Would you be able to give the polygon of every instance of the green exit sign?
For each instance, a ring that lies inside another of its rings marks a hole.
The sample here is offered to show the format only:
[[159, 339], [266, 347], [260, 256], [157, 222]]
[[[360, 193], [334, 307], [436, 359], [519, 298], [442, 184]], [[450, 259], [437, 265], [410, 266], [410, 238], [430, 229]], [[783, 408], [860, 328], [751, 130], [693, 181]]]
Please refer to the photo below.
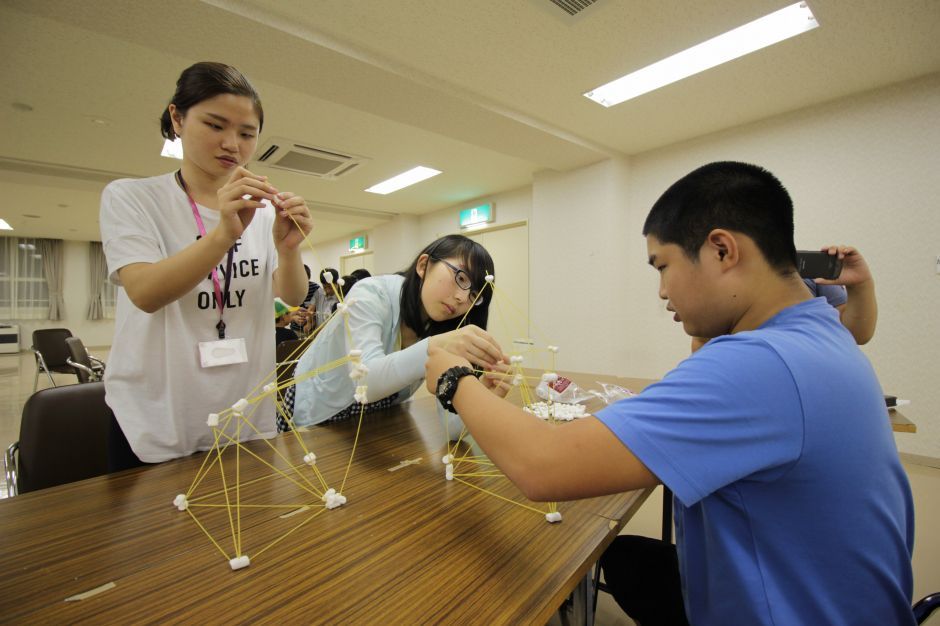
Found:
[[349, 251], [356, 251], [365, 250], [367, 246], [367, 240], [366, 236], [362, 236], [349, 240]]
[[489, 223], [494, 220], [493, 211], [493, 205], [488, 203], [460, 211], [459, 218], [460, 227], [463, 228], [475, 225]]

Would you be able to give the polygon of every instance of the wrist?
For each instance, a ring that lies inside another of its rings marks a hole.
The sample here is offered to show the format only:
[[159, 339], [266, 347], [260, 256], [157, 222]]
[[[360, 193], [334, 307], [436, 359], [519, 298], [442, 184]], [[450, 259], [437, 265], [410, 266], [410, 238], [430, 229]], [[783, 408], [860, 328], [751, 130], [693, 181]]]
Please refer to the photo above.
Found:
[[230, 248], [237, 242], [238, 237], [232, 238], [222, 231], [221, 224], [206, 234], [203, 239], [208, 241], [208, 244], [216, 254], [217, 257], [220, 258], [227, 253]]

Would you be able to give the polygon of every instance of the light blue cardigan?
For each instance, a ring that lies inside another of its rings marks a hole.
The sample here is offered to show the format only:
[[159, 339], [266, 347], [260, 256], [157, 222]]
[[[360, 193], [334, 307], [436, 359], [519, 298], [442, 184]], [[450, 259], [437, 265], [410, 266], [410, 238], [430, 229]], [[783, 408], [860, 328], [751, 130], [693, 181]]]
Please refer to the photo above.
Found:
[[[406, 400], [418, 389], [423, 380], [429, 340], [424, 339], [403, 350], [399, 350], [400, 298], [404, 277], [397, 275], [383, 275], [364, 279], [356, 283], [346, 298], [349, 308], [350, 343], [344, 326], [342, 314], [336, 314], [321, 331], [299, 360], [295, 373], [298, 378], [346, 355], [353, 349], [362, 350], [361, 361], [370, 369], [367, 375], [359, 384], [366, 384], [369, 402], [375, 402], [399, 391], [396, 403]], [[308, 426], [323, 422], [353, 403], [357, 382], [349, 378], [350, 366], [345, 364], [297, 383], [293, 418], [296, 426]]]

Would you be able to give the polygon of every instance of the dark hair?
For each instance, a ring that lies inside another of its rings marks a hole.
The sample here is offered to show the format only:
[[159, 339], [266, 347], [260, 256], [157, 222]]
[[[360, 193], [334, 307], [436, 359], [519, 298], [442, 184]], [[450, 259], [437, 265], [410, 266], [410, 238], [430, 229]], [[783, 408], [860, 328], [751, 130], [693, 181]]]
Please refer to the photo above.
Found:
[[796, 266], [796, 252], [793, 240], [793, 206], [789, 194], [777, 178], [761, 167], [740, 162], [716, 162], [698, 168], [673, 184], [655, 203], [649, 213], [643, 227], [643, 234], [655, 236], [659, 241], [678, 245], [693, 262], [697, 262], [700, 249], [713, 229], [722, 228], [743, 233], [753, 240], [771, 267], [783, 273], [793, 271]]
[[440, 322], [430, 321], [422, 322], [422, 313], [421, 290], [424, 280], [417, 274], [416, 270], [419, 258], [425, 254], [430, 255], [425, 276], [437, 259], [445, 259], [454, 258], [461, 259], [472, 281], [472, 290], [482, 292], [476, 305], [472, 306], [464, 321], [463, 326], [473, 324], [485, 329], [488, 321], [488, 309], [492, 296], [492, 289], [485, 289], [485, 275], [495, 273], [494, 263], [490, 255], [482, 245], [462, 235], [448, 235], [438, 239], [427, 246], [418, 254], [410, 266], [399, 274], [405, 277], [401, 294], [401, 321], [415, 332], [420, 339], [456, 329], [463, 316]]
[[353, 270], [350, 275], [351, 276], [358, 280], [364, 279], [372, 276], [368, 270], [364, 268], [358, 268], [360, 269]]
[[[322, 269], [319, 276], [320, 283], [328, 282], [334, 284], [339, 276], [337, 270], [328, 267]], [[331, 280], [326, 282], [325, 275], [327, 272], [331, 273]]]
[[303, 266], [308, 282], [311, 276], [311, 271], [308, 265], [304, 264]]
[[[199, 62], [184, 70], [177, 81], [176, 91], [169, 104], [173, 104], [181, 114], [185, 115], [189, 108], [203, 101], [222, 94], [231, 94], [250, 98], [259, 119], [259, 133], [263, 125], [264, 117], [260, 96], [245, 76], [235, 68], [225, 64], [214, 62]], [[172, 140], [177, 136], [174, 130], [168, 107], [163, 112], [160, 122], [162, 135], [166, 138]]]
[[[344, 282], [342, 286], [337, 285], [338, 288], [343, 297], [346, 298], [352, 288], [359, 280], [353, 275], [352, 274], [341, 277]], [[332, 311], [335, 312], [339, 303], [337, 300], [332, 306]]]

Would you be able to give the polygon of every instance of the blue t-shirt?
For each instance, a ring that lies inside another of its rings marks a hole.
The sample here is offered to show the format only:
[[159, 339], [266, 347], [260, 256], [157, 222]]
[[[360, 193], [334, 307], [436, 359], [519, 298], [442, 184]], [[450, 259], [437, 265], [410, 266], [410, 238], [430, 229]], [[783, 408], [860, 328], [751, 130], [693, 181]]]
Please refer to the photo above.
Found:
[[897, 453], [879, 383], [872, 368], [838, 318], [838, 312], [821, 299], [812, 299], [783, 310], [757, 330], [717, 337], [639, 395], [607, 407], [596, 415], [676, 496], [675, 518], [678, 554], [687, 614], [692, 624], [911, 624], [913, 509], [910, 488]]

